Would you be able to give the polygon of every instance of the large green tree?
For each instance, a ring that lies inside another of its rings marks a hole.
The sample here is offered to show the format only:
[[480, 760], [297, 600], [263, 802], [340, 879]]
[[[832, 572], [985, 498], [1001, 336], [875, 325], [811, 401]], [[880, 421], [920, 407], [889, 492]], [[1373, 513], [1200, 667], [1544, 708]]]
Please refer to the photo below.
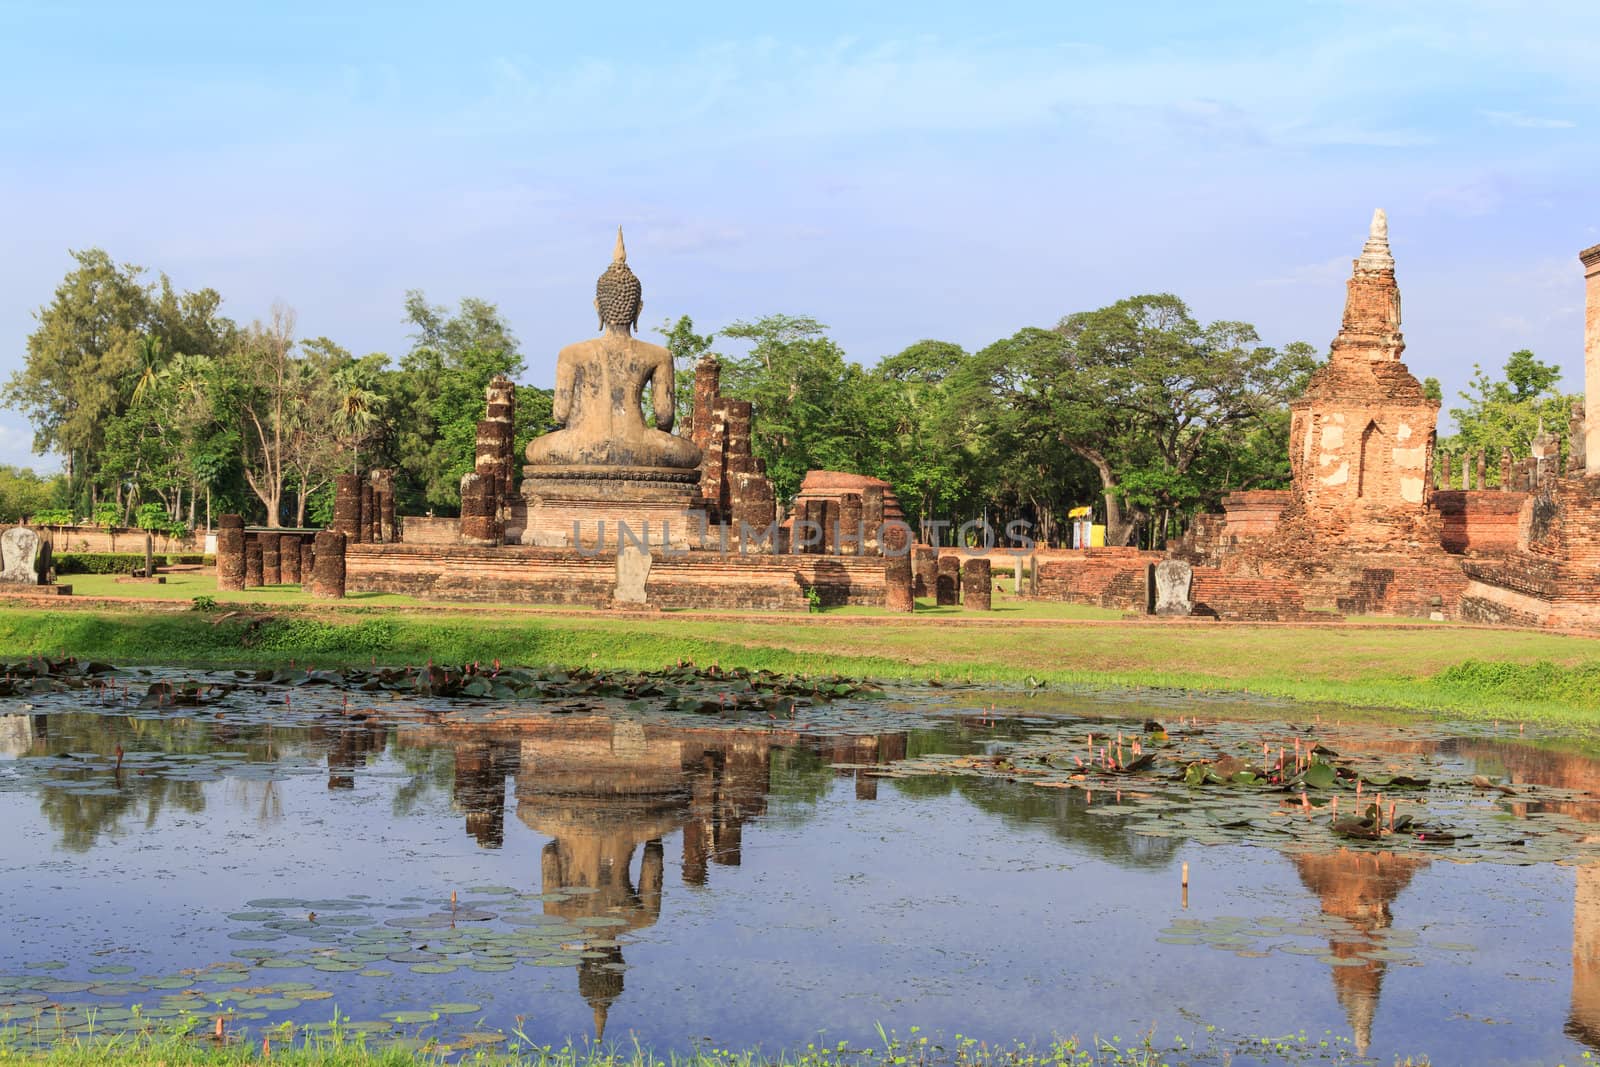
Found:
[[474, 465], [477, 422], [483, 418], [486, 386], [499, 373], [515, 379], [526, 369], [516, 338], [494, 304], [475, 298], [463, 298], [453, 315], [448, 307], [430, 305], [421, 291], [409, 291], [405, 303], [406, 319], [413, 328], [411, 349], [402, 357], [393, 385], [396, 413], [400, 423], [391, 449], [402, 473], [404, 502], [413, 507], [452, 512], [459, 508], [459, 481]]
[[1540, 361], [1531, 350], [1521, 349], [1510, 354], [1498, 379], [1476, 364], [1467, 389], [1458, 393], [1464, 405], [1450, 409], [1449, 413], [1457, 428], [1456, 434], [1439, 442], [1438, 451], [1451, 455], [1486, 453], [1490, 478], [1498, 484], [1500, 455], [1506, 448], [1517, 458], [1529, 456], [1532, 442], [1542, 424], [1545, 430], [1559, 439], [1562, 456], [1570, 450], [1569, 423], [1573, 404], [1582, 405], [1582, 394], [1568, 394], [1560, 390], [1561, 373], [1558, 366]]
[[982, 351], [978, 357], [1002, 405], [1021, 417], [1018, 434], [1052, 438], [1092, 467], [1103, 499], [1110, 544], [1127, 544], [1143, 524], [1154, 523], [1159, 542], [1172, 517], [1214, 500], [1220, 487], [1215, 463], [1238, 447], [1245, 436], [1302, 389], [1316, 359], [1311, 346], [1295, 343], [1281, 351], [1262, 344], [1254, 328], [1242, 322], [1199, 323], [1181, 300], [1166, 293], [1129, 298], [1104, 308], [1068, 316], [1053, 330], [1027, 329]]

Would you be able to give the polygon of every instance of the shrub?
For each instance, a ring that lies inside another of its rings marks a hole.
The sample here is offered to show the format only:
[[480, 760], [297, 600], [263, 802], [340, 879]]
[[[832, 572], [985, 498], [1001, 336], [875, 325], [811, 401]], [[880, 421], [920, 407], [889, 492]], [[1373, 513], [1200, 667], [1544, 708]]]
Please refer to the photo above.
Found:
[[270, 620], [261, 626], [252, 644], [259, 649], [300, 654], [354, 654], [387, 652], [394, 643], [397, 631], [394, 621], [380, 619], [366, 620], [350, 625], [336, 625], [314, 619], [281, 618]]
[[58, 575], [77, 574], [131, 574], [143, 567], [144, 557], [142, 553], [59, 553], [54, 556], [54, 565]]
[[32, 523], [36, 525], [51, 526], [69, 526], [75, 524], [75, 519], [70, 509], [60, 508], [37, 510], [32, 517]]

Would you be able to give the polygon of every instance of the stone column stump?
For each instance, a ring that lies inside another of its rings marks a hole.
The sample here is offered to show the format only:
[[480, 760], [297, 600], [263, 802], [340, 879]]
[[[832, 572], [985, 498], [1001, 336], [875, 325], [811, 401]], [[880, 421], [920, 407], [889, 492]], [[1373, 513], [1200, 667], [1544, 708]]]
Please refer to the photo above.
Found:
[[314, 536], [302, 540], [299, 547], [300, 559], [300, 584], [307, 590], [313, 582], [315, 557]]

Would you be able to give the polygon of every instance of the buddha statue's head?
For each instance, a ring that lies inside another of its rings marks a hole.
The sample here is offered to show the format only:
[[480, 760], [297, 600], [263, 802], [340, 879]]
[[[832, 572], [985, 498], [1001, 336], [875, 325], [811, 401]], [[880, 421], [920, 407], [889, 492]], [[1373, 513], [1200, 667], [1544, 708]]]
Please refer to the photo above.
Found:
[[642, 289], [639, 281], [628, 266], [621, 227], [619, 226], [613, 260], [597, 281], [595, 305], [602, 330], [608, 327], [630, 332], [635, 329], [642, 309]]

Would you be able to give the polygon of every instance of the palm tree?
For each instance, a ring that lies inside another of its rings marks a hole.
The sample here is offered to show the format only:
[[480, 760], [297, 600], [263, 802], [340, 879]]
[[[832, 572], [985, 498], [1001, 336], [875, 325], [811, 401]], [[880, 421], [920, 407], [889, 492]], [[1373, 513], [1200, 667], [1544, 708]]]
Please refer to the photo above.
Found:
[[359, 472], [359, 449], [370, 436], [387, 402], [387, 398], [369, 387], [371, 383], [364, 380], [358, 365], [349, 365], [334, 372], [333, 383], [337, 400], [335, 419], [339, 434], [348, 444], [352, 452], [351, 470]]

